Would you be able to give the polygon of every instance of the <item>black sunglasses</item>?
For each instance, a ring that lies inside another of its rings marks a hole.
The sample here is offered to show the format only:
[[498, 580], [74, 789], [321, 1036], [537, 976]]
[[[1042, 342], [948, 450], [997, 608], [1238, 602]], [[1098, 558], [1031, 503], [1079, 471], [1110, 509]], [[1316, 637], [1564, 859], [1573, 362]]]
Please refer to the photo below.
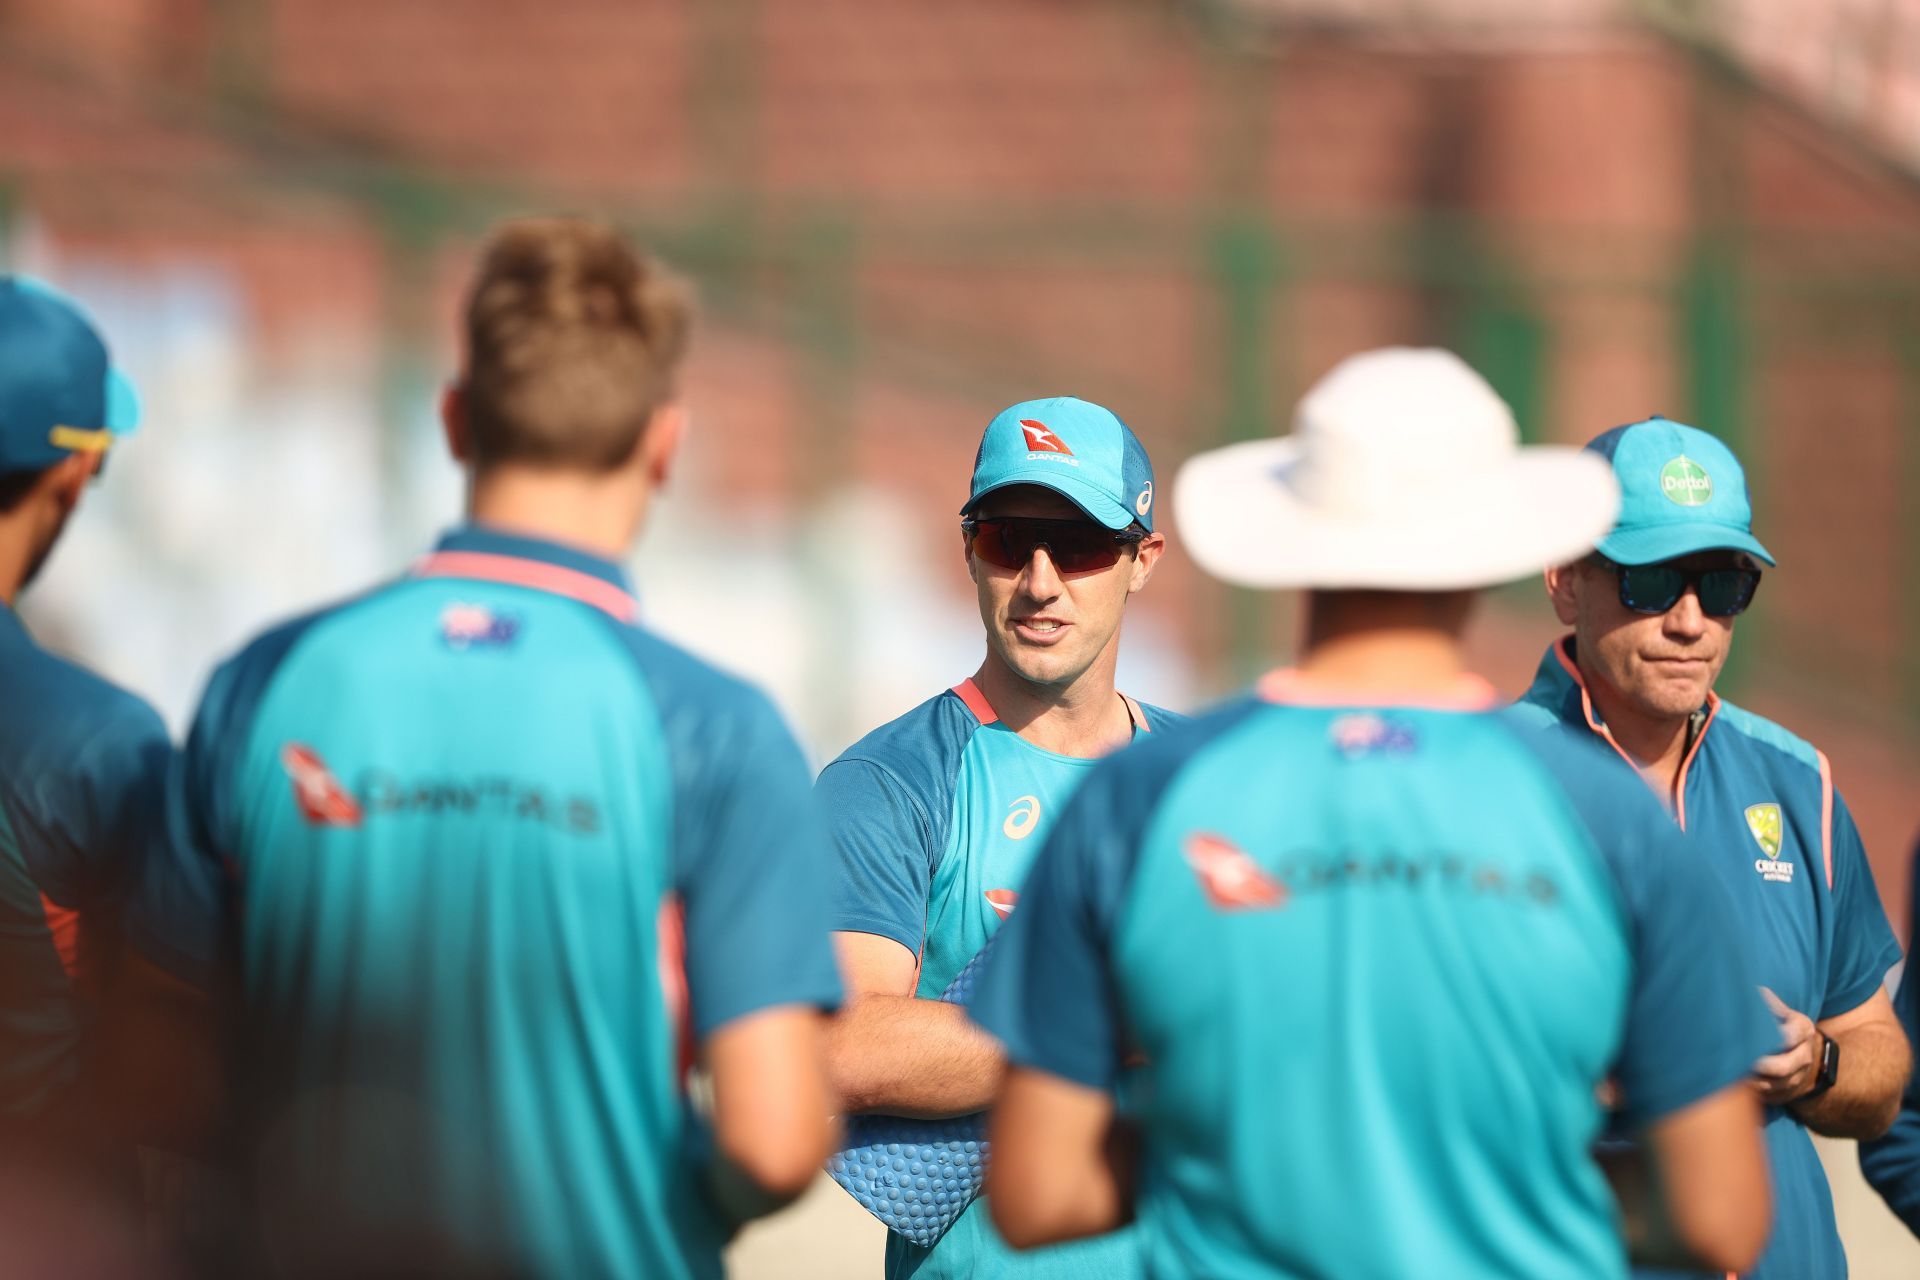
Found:
[[1064, 575], [1103, 571], [1118, 562], [1125, 547], [1141, 542], [1146, 536], [1143, 530], [1131, 529], [1116, 532], [1098, 524], [1081, 521], [1010, 517], [966, 519], [961, 526], [973, 553], [989, 565], [1012, 571], [1027, 567], [1036, 549], [1045, 546], [1056, 571]]
[[1689, 587], [1695, 589], [1703, 614], [1715, 617], [1730, 617], [1740, 614], [1750, 606], [1760, 581], [1761, 571], [1749, 568], [1725, 568], [1705, 570], [1687, 570], [1668, 564], [1626, 566], [1598, 557], [1598, 564], [1616, 573], [1620, 601], [1625, 608], [1646, 615], [1662, 615], [1676, 605]]

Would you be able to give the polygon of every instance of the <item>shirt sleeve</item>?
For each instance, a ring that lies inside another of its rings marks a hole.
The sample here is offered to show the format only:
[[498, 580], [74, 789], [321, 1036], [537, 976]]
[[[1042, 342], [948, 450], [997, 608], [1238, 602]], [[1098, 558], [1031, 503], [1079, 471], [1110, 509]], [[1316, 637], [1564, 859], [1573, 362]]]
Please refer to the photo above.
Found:
[[1815, 1021], [1850, 1012], [1871, 998], [1901, 954], [1887, 920], [1859, 833], [1844, 800], [1835, 792], [1832, 825], [1833, 884], [1831, 893], [1833, 924], [1825, 997]]
[[1111, 928], [1137, 836], [1113, 822], [1111, 766], [1104, 766], [1087, 781], [1060, 814], [1021, 891], [1020, 904], [995, 936], [994, 950], [978, 980], [969, 1016], [1003, 1044], [1011, 1062], [1098, 1089], [1112, 1090], [1121, 1070], [1124, 1021], [1107, 954]]
[[1780, 1048], [1778, 1027], [1759, 996], [1753, 964], [1734, 922], [1733, 908], [1724, 887], [1650, 797], [1635, 796], [1630, 815], [1612, 825], [1612, 864], [1629, 919], [1634, 967], [1617, 1076], [1629, 1129], [1640, 1129], [1747, 1077], [1755, 1060]]
[[798, 747], [769, 703], [755, 693], [700, 742], [704, 764], [677, 809], [678, 888], [686, 911], [686, 969], [695, 1034], [703, 1038], [727, 1022], [774, 1005], [801, 1004], [830, 1008], [838, 1004], [840, 987], [828, 933], [828, 840], [808, 784], [808, 772]]
[[138, 883], [129, 903], [128, 926], [130, 941], [147, 959], [192, 985], [210, 989], [229, 957], [233, 912], [232, 855], [218, 808], [224, 789], [219, 775], [234, 675], [229, 665], [216, 671], [198, 708], [185, 748], [172, 757], [164, 779], [162, 817], [150, 833]]
[[141, 859], [163, 820], [162, 798], [172, 747], [160, 719], [142, 703], [134, 703], [109, 715], [67, 750], [67, 758], [37, 786], [31, 820], [39, 830], [27, 846], [43, 853], [32, 869], [37, 888], [56, 905], [78, 911], [117, 906], [137, 878]]
[[[1901, 1109], [1890, 1131], [1882, 1138], [1860, 1144], [1859, 1157], [1862, 1173], [1895, 1213], [1916, 1236], [1920, 1236], [1920, 1072], [1910, 1077], [1904, 1091]], [[1896, 1011], [1916, 1056], [1920, 1056], [1920, 976], [1912, 957], [1920, 943], [1920, 847], [1915, 850], [1907, 965], [1894, 1001]]]
[[834, 930], [868, 933], [891, 939], [919, 957], [923, 946], [934, 859], [932, 823], [922, 807], [887, 769], [865, 759], [845, 758], [829, 765], [820, 775], [815, 788], [831, 830], [837, 856], [833, 919]]

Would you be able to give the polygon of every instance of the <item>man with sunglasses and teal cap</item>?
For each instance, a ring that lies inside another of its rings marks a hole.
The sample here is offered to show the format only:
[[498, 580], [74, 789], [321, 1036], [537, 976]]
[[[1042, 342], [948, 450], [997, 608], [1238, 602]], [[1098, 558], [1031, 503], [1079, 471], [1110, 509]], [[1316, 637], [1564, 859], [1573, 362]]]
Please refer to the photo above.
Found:
[[[1166, 541], [1155, 529], [1155, 481], [1147, 454], [1130, 429], [1111, 411], [1080, 399], [1059, 397], [1018, 403], [994, 417], [982, 437], [961, 524], [962, 548], [985, 628], [986, 654], [974, 675], [867, 736], [826, 767], [817, 785], [835, 831], [842, 867], [836, 930], [850, 1001], [830, 1033], [830, 1071], [850, 1111], [929, 1118], [970, 1116], [990, 1103], [1001, 1071], [1002, 1054], [956, 1005], [938, 1001], [1013, 910], [1029, 866], [1063, 804], [1097, 760], [1173, 719], [1116, 691], [1115, 670], [1125, 605], [1149, 581]], [[1125, 1234], [1028, 1257], [1011, 1255], [977, 1200], [929, 1247], [889, 1235], [888, 1276], [1121, 1280], [1139, 1273], [1133, 1241]]]
[[110, 1155], [96, 1098], [86, 1084], [93, 1070], [91, 1033], [118, 948], [119, 917], [143, 841], [157, 824], [170, 745], [159, 716], [140, 698], [39, 647], [14, 609], [20, 594], [43, 566], [114, 442], [137, 426], [138, 402], [96, 329], [76, 304], [37, 280], [0, 275], [0, 1146], [29, 1142], [37, 1153], [89, 1162]]
[[1556, 614], [1573, 632], [1552, 645], [1522, 703], [1536, 716], [1589, 733], [1611, 747], [1612, 767], [1640, 774], [1731, 893], [1749, 946], [1755, 979], [1780, 1025], [1781, 1047], [1753, 1064], [1753, 1085], [1766, 1105], [1766, 1134], [1776, 1188], [1777, 1218], [1771, 1242], [1753, 1277], [1842, 1277], [1847, 1271], [1826, 1179], [1807, 1132], [1867, 1140], [1887, 1131], [1909, 1070], [1909, 1053], [1882, 982], [1898, 956], [1859, 836], [1824, 754], [1779, 726], [1720, 699], [1712, 690], [1733, 642], [1734, 620], [1752, 601], [1772, 554], [1754, 537], [1747, 488], [1740, 462], [1717, 438], [1696, 428], [1656, 417], [1607, 431], [1586, 447], [1610, 461], [1624, 495], [1620, 519], [1591, 556], [1547, 570], [1545, 583]]

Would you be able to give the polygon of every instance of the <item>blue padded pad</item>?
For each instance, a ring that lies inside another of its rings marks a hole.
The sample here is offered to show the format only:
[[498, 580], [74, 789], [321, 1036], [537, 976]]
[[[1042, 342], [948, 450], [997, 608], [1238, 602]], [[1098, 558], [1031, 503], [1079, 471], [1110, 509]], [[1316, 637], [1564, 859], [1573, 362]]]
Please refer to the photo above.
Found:
[[[845, 1126], [845, 1146], [826, 1163], [830, 1176], [889, 1229], [921, 1247], [931, 1247], [980, 1193], [987, 1163], [986, 1113], [934, 1120], [916, 1119], [876, 1114], [849, 1116]], [[965, 1006], [971, 1000], [976, 973], [993, 947], [991, 939], [938, 998]]]

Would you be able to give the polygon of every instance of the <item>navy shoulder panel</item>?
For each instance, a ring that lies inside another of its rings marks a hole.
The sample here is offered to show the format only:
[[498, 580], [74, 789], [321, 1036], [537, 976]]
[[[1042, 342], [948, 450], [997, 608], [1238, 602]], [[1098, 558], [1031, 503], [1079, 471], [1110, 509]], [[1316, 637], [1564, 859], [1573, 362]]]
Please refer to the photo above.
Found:
[[58, 751], [76, 753], [103, 735], [138, 737], [167, 736], [159, 714], [142, 698], [78, 664], [36, 646], [21, 629], [16, 637], [0, 636], [0, 688], [8, 712], [0, 718], [0, 750], [10, 759], [45, 756]]
[[919, 807], [932, 837], [931, 847], [935, 854], [944, 846], [952, 813], [952, 795], [965, 749], [981, 722], [951, 689], [933, 697], [904, 714], [876, 728], [840, 754], [831, 764], [862, 762], [889, 776], [911, 802]]
[[1132, 878], [1143, 835], [1169, 787], [1182, 770], [1253, 715], [1273, 708], [1259, 697], [1246, 694], [1190, 719], [1183, 717], [1147, 735], [1096, 765], [1056, 822], [1056, 832], [1071, 832], [1073, 840], [1098, 838], [1089, 833], [1110, 834], [1116, 841], [1109, 847], [1092, 849], [1091, 865], [1097, 880], [1089, 894], [1101, 919], [1112, 920]]

